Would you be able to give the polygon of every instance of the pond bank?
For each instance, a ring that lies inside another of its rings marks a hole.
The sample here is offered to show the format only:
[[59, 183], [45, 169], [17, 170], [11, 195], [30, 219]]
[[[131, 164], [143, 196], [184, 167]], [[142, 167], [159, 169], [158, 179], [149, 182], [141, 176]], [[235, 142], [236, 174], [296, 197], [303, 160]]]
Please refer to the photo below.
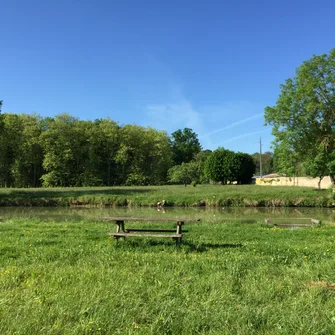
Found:
[[98, 187], [76, 188], [4, 189], [0, 189], [0, 206], [78, 207], [104, 207], [125, 206], [156, 207], [158, 202], [165, 201], [165, 207], [177, 206], [190, 207], [334, 207], [335, 203], [332, 194], [327, 190], [318, 190], [313, 188], [303, 187], [267, 187], [256, 185], [199, 185], [195, 187], [190, 186], [186, 187], [179, 185], [166, 185], [162, 186], [122, 187]]

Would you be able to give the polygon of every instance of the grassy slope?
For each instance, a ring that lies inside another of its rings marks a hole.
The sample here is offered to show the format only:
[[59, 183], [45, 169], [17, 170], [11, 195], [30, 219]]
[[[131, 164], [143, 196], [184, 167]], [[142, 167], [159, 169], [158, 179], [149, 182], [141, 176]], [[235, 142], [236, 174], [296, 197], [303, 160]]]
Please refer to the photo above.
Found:
[[196, 187], [190, 186], [186, 187], [180, 186], [165, 186], [90, 188], [64, 188], [42, 189], [0, 189], [0, 205], [48, 205], [52, 206], [59, 205], [94, 205], [102, 206], [125, 205], [152, 206], [163, 199], [167, 201], [168, 205], [183, 206], [198, 206], [202, 205], [211, 206], [289, 206], [312, 207], [323, 207], [332, 206], [333, 202], [329, 190], [317, 190], [312, 188], [294, 187], [278, 187], [251, 185], [200, 185]]
[[212, 218], [202, 217], [203, 223], [188, 224], [182, 248], [177, 252], [174, 242], [167, 240], [130, 238], [115, 245], [106, 232], [111, 230], [111, 225], [104, 222], [75, 222], [47, 223], [34, 220], [11, 220], [0, 223], [0, 334], [221, 334], [335, 334], [335, 291], [316, 284], [308, 288], [308, 283], [320, 281], [335, 283], [334, 256], [334, 226], [327, 226], [311, 229], [283, 230], [264, 227], [260, 224], [246, 225], [221, 223]]

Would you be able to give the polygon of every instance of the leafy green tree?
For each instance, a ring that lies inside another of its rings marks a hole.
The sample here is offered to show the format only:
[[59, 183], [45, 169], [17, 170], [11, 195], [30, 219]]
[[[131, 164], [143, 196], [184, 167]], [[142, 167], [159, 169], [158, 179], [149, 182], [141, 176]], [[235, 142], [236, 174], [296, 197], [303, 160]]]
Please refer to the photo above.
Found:
[[4, 166], [4, 158], [5, 136], [4, 129], [3, 114], [1, 114], [1, 110], [3, 101], [1, 99], [0, 102], [0, 186], [4, 187], [5, 186], [4, 175], [5, 171]]
[[205, 163], [205, 174], [209, 180], [216, 182], [220, 182], [223, 184], [234, 181], [237, 174], [235, 167], [236, 164], [235, 159], [235, 153], [229, 150], [222, 148], [218, 148], [210, 154]]
[[[335, 141], [335, 49], [332, 49], [328, 54], [324, 54], [320, 56], [314, 56], [310, 59], [304, 62], [296, 71], [295, 77], [286, 80], [285, 84], [281, 85], [281, 92], [275, 106], [265, 108], [265, 119], [267, 123], [273, 126], [272, 132], [275, 137], [274, 143], [280, 155], [281, 165], [286, 167], [291, 165], [291, 161], [302, 163], [307, 162], [308, 165], [313, 165], [312, 169], [305, 169], [306, 173], [320, 176], [325, 174], [329, 174], [334, 185], [335, 182], [335, 163], [334, 159]], [[293, 152], [293, 158], [288, 154]], [[316, 164], [311, 163], [317, 160]]]
[[275, 171], [283, 173], [287, 176], [299, 176], [301, 173], [301, 165], [298, 154], [293, 151], [292, 147], [285, 142], [282, 142], [274, 148], [273, 165]]
[[42, 118], [34, 113], [33, 115], [19, 114], [16, 121], [20, 126], [20, 137], [15, 141], [19, 141], [19, 145], [15, 148], [15, 161], [12, 167], [12, 173], [15, 187], [38, 187], [42, 185], [40, 179], [43, 173], [42, 163], [43, 161], [43, 150], [40, 141], [40, 137], [42, 132], [41, 125]]
[[1, 145], [0, 158], [0, 183], [2, 187], [13, 187], [15, 183], [13, 172], [14, 165], [16, 160], [19, 156], [19, 150], [22, 139], [22, 123], [21, 123], [18, 115], [12, 114], [3, 114], [2, 117]]
[[[307, 175], [311, 176], [314, 178], [319, 178], [318, 185], [319, 190], [321, 187], [321, 182], [324, 176], [328, 174], [329, 170], [328, 166], [323, 163], [329, 158], [325, 156], [325, 151], [320, 150], [320, 152], [316, 154], [316, 156], [311, 159], [307, 159], [301, 164], [301, 168], [304, 174]], [[335, 161], [335, 159], [332, 160]]]
[[196, 154], [195, 153], [194, 160], [198, 165], [199, 175], [199, 180], [197, 180], [197, 182], [202, 183], [208, 183], [209, 181], [205, 174], [205, 163], [207, 159], [212, 152], [213, 151], [206, 149], [208, 150], [203, 150]]
[[[273, 153], [271, 152], [265, 152], [261, 155], [262, 161], [262, 173], [263, 175], [272, 173], [273, 171], [274, 173], [273, 160]], [[252, 157], [256, 167], [255, 174], [260, 175], [260, 153], [259, 153], [255, 152], [257, 153], [252, 154]]]
[[199, 163], [195, 161], [191, 161], [187, 163], [183, 163], [180, 165], [176, 165], [169, 169], [168, 174], [168, 179], [169, 183], [176, 184], [189, 184], [192, 182], [199, 183], [201, 177], [199, 167]]
[[251, 155], [244, 153], [239, 152], [235, 154], [236, 156], [234, 161], [236, 162], [237, 167], [237, 171], [236, 180], [238, 184], [246, 184], [250, 183], [253, 175], [254, 175], [256, 168], [253, 158]]
[[194, 157], [197, 154], [202, 150], [201, 146], [196, 133], [192, 131], [193, 130], [189, 128], [185, 128], [182, 130], [178, 130], [172, 133], [171, 146], [172, 150], [172, 154], [174, 165], [180, 165], [184, 163], [190, 162]]
[[120, 131], [121, 127], [114, 121], [109, 118], [94, 121], [93, 127], [88, 135], [90, 144], [89, 163], [91, 166], [90, 170], [92, 178], [99, 178], [95, 181], [102, 184], [106, 186], [119, 185], [120, 183], [120, 174], [119, 167], [115, 160], [120, 144]]
[[44, 186], [48, 187], [53, 186], [82, 186], [82, 178], [85, 168], [85, 164], [83, 164], [87, 150], [87, 138], [85, 132], [83, 130], [81, 121], [67, 114], [59, 114], [54, 119], [50, 119], [47, 128], [41, 136], [41, 142], [45, 152], [43, 163], [44, 168], [46, 173], [41, 178]]
[[160, 184], [166, 181], [167, 172], [171, 165], [171, 149], [169, 145], [169, 138], [165, 132], [158, 131], [152, 128], [146, 128], [134, 125], [126, 125], [121, 130], [120, 146], [116, 155], [115, 160], [122, 175], [121, 184], [134, 185]]
[[224, 184], [236, 182], [239, 184], [245, 184], [250, 182], [253, 175], [255, 171], [255, 165], [251, 155], [239, 152], [235, 153], [232, 151], [223, 148], [219, 148], [210, 154], [205, 163], [205, 175], [211, 180], [215, 182], [220, 182]]

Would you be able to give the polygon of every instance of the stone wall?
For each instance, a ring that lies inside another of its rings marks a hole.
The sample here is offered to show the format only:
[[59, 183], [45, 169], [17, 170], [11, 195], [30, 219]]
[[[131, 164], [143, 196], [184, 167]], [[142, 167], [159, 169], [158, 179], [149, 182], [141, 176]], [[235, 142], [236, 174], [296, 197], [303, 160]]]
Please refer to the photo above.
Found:
[[[318, 186], [319, 178], [303, 177], [272, 177], [268, 178], [256, 178], [256, 185], [278, 186], [302, 186], [318, 188]], [[327, 176], [322, 179], [321, 183], [321, 187], [322, 189], [326, 189], [330, 187], [331, 185], [330, 177], [328, 176]]]

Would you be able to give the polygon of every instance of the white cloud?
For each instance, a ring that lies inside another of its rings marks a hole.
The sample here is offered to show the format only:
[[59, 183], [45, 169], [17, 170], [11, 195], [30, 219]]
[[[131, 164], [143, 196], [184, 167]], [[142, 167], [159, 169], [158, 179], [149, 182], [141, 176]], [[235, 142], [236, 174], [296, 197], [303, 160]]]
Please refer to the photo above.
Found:
[[163, 129], [172, 132], [178, 129], [182, 129], [186, 127], [191, 129], [198, 133], [204, 130], [204, 125], [203, 120], [200, 114], [193, 108], [191, 103], [185, 99], [184, 99], [177, 103], [158, 104], [146, 106], [146, 114], [150, 123], [150, 125], [156, 128]]

